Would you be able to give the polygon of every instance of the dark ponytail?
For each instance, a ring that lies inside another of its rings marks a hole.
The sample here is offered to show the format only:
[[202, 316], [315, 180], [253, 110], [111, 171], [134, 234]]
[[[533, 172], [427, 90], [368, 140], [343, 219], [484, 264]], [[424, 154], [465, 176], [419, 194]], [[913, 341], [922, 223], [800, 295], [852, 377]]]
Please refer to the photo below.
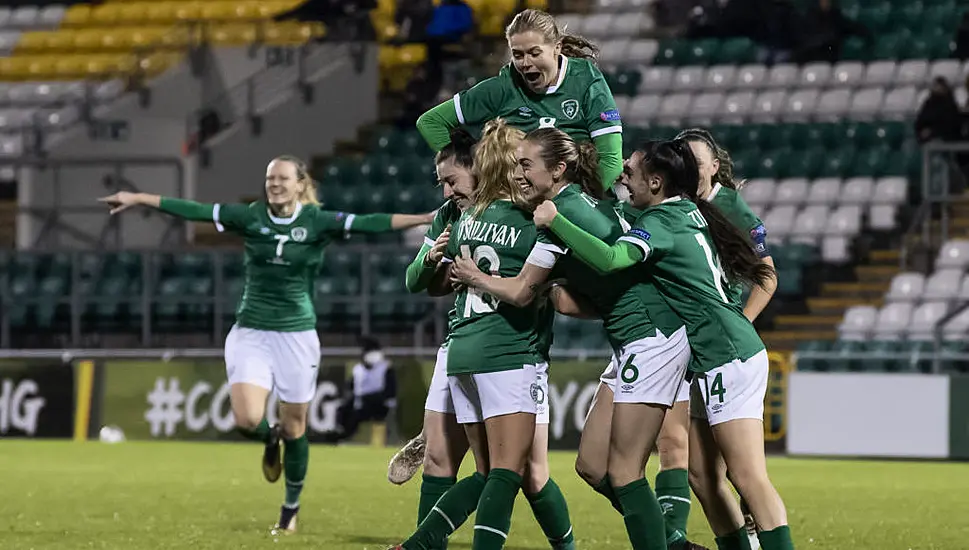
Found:
[[473, 153], [476, 141], [469, 132], [461, 128], [450, 129], [450, 142], [439, 151], [435, 157], [435, 163], [439, 164], [452, 159], [455, 164], [470, 171], [473, 167]]
[[541, 158], [547, 170], [560, 163], [565, 164], [566, 168], [564, 178], [566, 182], [578, 184], [585, 193], [597, 199], [603, 199], [604, 191], [598, 169], [598, 151], [592, 143], [577, 144], [570, 136], [561, 130], [554, 128], [539, 128], [526, 135], [526, 140], [541, 147]]
[[727, 220], [717, 207], [707, 201], [698, 198], [699, 174], [698, 164], [686, 139], [675, 139], [671, 141], [653, 142], [647, 143], [644, 149], [643, 167], [645, 172], [662, 175], [667, 197], [683, 195], [696, 204], [697, 208], [706, 220], [709, 232], [727, 278], [732, 282], [741, 282], [751, 285], [763, 286], [774, 277], [774, 269], [760, 259], [750, 244], [749, 239]]

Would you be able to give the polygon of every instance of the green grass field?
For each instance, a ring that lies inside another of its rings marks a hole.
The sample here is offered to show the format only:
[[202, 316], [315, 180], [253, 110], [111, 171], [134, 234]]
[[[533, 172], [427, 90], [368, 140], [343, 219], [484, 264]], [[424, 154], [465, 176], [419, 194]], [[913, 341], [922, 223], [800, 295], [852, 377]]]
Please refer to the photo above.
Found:
[[[105, 444], [6, 440], [0, 446], [0, 549], [119, 549], [134, 550], [166, 548], [221, 549], [288, 548], [332, 550], [380, 550], [405, 538], [414, 528], [418, 482], [395, 488], [385, 481], [385, 467], [392, 449], [313, 446], [307, 487], [303, 496], [299, 535], [274, 539], [269, 530], [277, 515], [284, 487], [263, 482], [259, 468], [260, 448], [246, 444], [128, 443], [111, 446]], [[953, 550], [969, 548], [969, 464], [800, 460], [777, 458], [770, 462], [772, 476], [787, 504], [797, 548], [823, 550]], [[573, 453], [554, 453], [552, 470], [568, 499], [580, 548], [592, 550], [629, 548], [620, 518], [602, 498], [583, 485], [572, 470]], [[518, 501], [508, 548], [520, 550], [548, 548], [523, 499]], [[691, 538], [712, 546], [712, 537], [696, 504], [690, 522]], [[450, 548], [469, 548], [471, 529], [463, 528], [453, 537]]]

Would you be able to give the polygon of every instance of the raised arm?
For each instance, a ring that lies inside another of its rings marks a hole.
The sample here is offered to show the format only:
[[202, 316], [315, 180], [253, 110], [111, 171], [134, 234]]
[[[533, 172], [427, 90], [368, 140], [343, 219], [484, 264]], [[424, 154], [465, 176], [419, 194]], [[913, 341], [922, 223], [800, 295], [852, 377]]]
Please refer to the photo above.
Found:
[[554, 204], [550, 201], [545, 201], [534, 211], [534, 221], [537, 226], [550, 228], [578, 258], [601, 273], [607, 273], [617, 271], [631, 267], [645, 258], [643, 251], [634, 245], [624, 241], [618, 241], [615, 245], [611, 246], [583, 230], [558, 213]]
[[433, 151], [439, 151], [450, 142], [450, 130], [456, 127], [460, 124], [455, 106], [454, 99], [452, 98], [428, 110], [418, 118], [416, 125], [419, 132]]
[[219, 205], [202, 203], [188, 200], [166, 197], [145, 193], [118, 192], [112, 195], [97, 200], [110, 206], [110, 214], [117, 214], [133, 206], [144, 206], [154, 208], [180, 218], [192, 221], [217, 221]]
[[622, 155], [623, 141], [621, 133], [611, 133], [602, 135], [594, 138], [593, 142], [598, 152], [599, 174], [605, 190], [611, 189], [621, 174], [623, 169], [623, 160]]
[[351, 214], [347, 215], [344, 225], [345, 231], [349, 233], [380, 233], [404, 229], [430, 223], [435, 215], [431, 213], [414, 215], [408, 214], [367, 214], [363, 215]]

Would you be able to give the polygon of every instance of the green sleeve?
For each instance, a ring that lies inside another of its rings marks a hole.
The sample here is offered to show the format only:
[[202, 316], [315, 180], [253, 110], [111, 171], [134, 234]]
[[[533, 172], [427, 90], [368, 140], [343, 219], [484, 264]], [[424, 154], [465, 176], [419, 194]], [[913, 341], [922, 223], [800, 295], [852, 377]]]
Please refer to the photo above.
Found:
[[669, 223], [662, 212], [658, 212], [654, 209], [646, 209], [635, 221], [627, 232], [619, 238], [619, 242], [627, 242], [640, 250], [642, 261], [659, 259], [674, 249], [674, 239], [669, 227]]
[[419, 132], [428, 144], [435, 152], [440, 150], [450, 142], [450, 130], [458, 126], [459, 122], [453, 99], [449, 99], [424, 113], [418, 118], [416, 125]]
[[380, 233], [392, 231], [391, 214], [370, 214], [364, 215], [348, 214], [346, 222], [346, 228], [348, 233]]
[[605, 191], [612, 188], [622, 173], [623, 167], [623, 160], [622, 156], [623, 142], [621, 133], [610, 133], [597, 136], [593, 141], [597, 149], [599, 159], [599, 172]]
[[580, 259], [601, 273], [605, 273], [622, 270], [643, 261], [644, 255], [640, 248], [626, 242], [618, 242], [611, 247], [572, 223], [559, 213], [551, 223], [550, 228], [572, 251]]
[[414, 259], [408, 266], [406, 270], [405, 285], [409, 292], [414, 293], [418, 293], [426, 290], [428, 285], [436, 270], [434, 266], [425, 266], [424, 259], [432, 247], [424, 243]]
[[164, 212], [177, 217], [192, 221], [217, 221], [217, 215], [216, 210], [218, 205], [199, 203], [194, 201], [188, 200], [165, 197], [161, 197], [159, 204], [159, 209]]

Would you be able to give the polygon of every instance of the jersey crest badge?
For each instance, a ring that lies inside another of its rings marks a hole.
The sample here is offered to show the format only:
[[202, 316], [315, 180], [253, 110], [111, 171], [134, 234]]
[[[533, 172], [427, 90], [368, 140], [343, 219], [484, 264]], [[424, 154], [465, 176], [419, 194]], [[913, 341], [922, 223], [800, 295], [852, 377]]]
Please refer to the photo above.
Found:
[[293, 240], [297, 242], [302, 242], [306, 240], [307, 234], [307, 229], [300, 227], [296, 227], [291, 230], [291, 236]]
[[564, 114], [569, 120], [574, 119], [578, 115], [579, 111], [579, 105], [577, 100], [574, 99], [564, 100], [561, 106]]

